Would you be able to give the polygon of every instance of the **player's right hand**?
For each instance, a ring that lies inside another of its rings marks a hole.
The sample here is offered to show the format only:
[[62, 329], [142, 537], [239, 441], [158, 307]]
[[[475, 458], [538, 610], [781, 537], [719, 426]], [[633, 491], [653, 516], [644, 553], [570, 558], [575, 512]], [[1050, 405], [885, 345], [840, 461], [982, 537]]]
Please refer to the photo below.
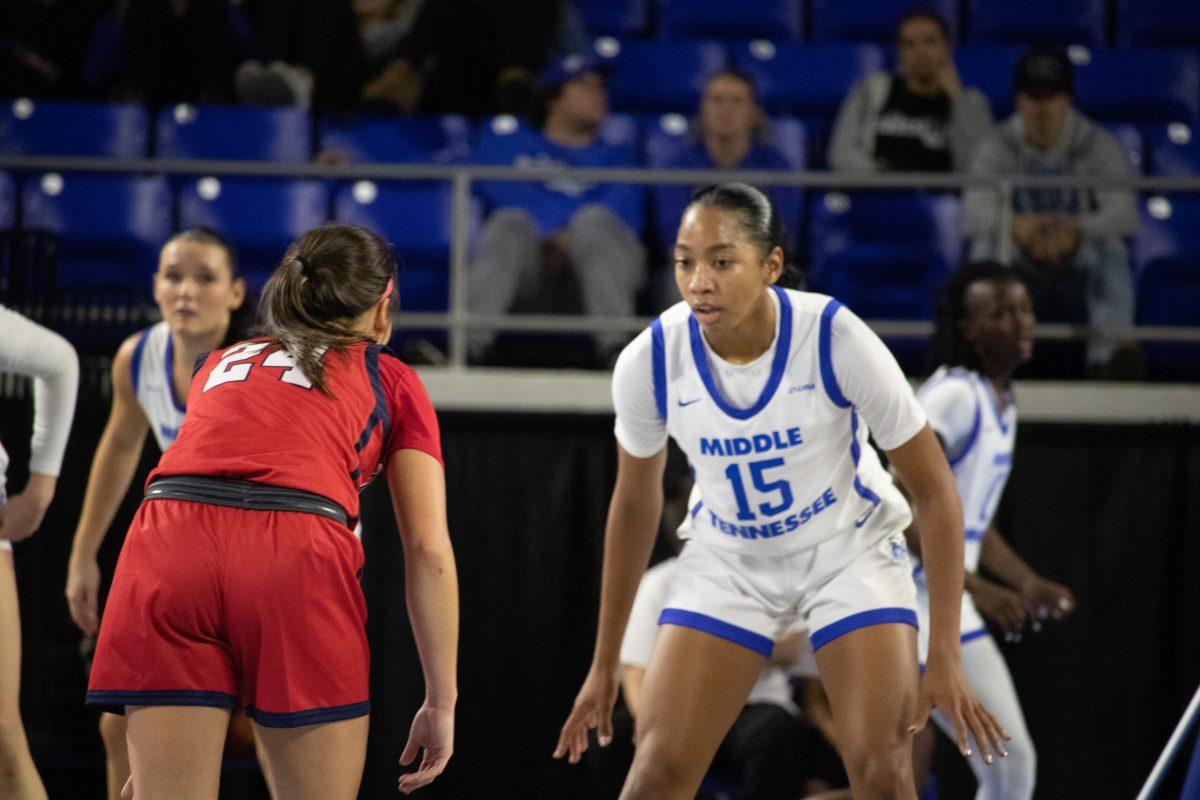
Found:
[[557, 759], [568, 754], [568, 763], [577, 764], [588, 747], [588, 732], [596, 728], [600, 746], [606, 746], [612, 742], [612, 714], [617, 695], [618, 683], [615, 673], [597, 669], [593, 664], [576, 699], [573, 707], [562, 729], [553, 757]]
[[97, 634], [99, 625], [98, 594], [101, 577], [99, 565], [96, 559], [72, 558], [69, 563], [65, 595], [73, 622], [85, 633], [92, 636]]
[[978, 578], [970, 593], [976, 607], [981, 614], [1001, 627], [1004, 631], [1006, 640], [1012, 641], [1020, 638], [1021, 631], [1029, 620], [1029, 612], [1025, 601], [1018, 592], [982, 578]]

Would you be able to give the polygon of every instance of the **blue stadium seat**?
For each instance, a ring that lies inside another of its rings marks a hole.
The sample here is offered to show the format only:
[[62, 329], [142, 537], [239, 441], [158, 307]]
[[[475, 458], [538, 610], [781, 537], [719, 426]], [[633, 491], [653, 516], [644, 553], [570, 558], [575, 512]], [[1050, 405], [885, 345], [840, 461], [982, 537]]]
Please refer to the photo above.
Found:
[[5, 101], [0, 114], [0, 153], [45, 156], [53, 155], [134, 158], [147, 157], [149, 119], [146, 110], [139, 105], [34, 100], [20, 99]]
[[775, 44], [759, 41], [735, 48], [735, 59], [738, 66], [753, 78], [760, 100], [769, 112], [833, 118], [853, 83], [866, 74], [884, 68], [883, 51], [876, 46], [833, 43], [803, 44]]
[[[1142, 227], [1135, 245], [1137, 265], [1137, 321], [1139, 325], [1182, 326], [1200, 326], [1200, 196], [1181, 195], [1151, 197], [1142, 204]], [[1151, 377], [1200, 380], [1200, 345], [1146, 342], [1144, 348]]]
[[1075, 44], [1100, 47], [1104, 44], [1106, 17], [1104, 0], [967, 0], [966, 37], [971, 42], [1027, 45], [1036, 43]]
[[118, 287], [146, 297], [149, 293], [150, 278], [156, 267], [158, 250], [169, 234], [171, 222], [171, 195], [165, 178], [48, 173], [25, 181], [22, 193], [22, 228], [36, 237], [47, 237], [52, 244], [34, 249], [44, 268], [53, 272], [49, 293], [61, 299], [72, 296], [74, 290], [90, 290]]
[[811, 38], [816, 41], [835, 41], [868, 42], [890, 45], [896, 43], [898, 24], [908, 12], [917, 8], [937, 11], [945, 17], [951, 29], [952, 36], [956, 39], [959, 28], [957, 2], [953, 0], [932, 0], [928, 3], [917, 0], [810, 0], [810, 10]]
[[0, 231], [10, 231], [16, 226], [16, 192], [15, 185], [11, 177], [6, 173], [0, 172]]
[[965, 45], [955, 49], [955, 60], [963, 86], [976, 88], [987, 96], [991, 104], [994, 118], [999, 122], [1013, 113], [1015, 106], [1013, 90], [1013, 79], [1017, 63], [1021, 54], [1021, 48], [1017, 46], [997, 45]]
[[1154, 128], [1150, 135], [1150, 156], [1152, 173], [1159, 176], [1182, 177], [1193, 177], [1200, 174], [1200, 127], [1180, 122]]
[[757, 0], [747, 3], [731, 3], [726, 0], [659, 0], [658, 17], [658, 31], [660, 36], [667, 38], [752, 39], [757, 38], [776, 40], [800, 40], [802, 13], [800, 0]]
[[352, 161], [404, 163], [448, 163], [469, 156], [470, 142], [470, 125], [466, 118], [458, 115], [445, 115], [436, 117], [408, 117], [328, 118], [321, 123], [320, 148], [321, 152], [337, 152]]
[[1167, 123], [1177, 121], [1196, 122], [1200, 100], [1200, 59], [1194, 51], [1182, 49], [1160, 50], [1100, 50], [1076, 53], [1076, 73], [1078, 104], [1083, 112], [1099, 119], [1138, 123]]
[[221, 231], [236, 244], [246, 279], [254, 289], [260, 286], [278, 263], [286, 247], [301, 234], [327, 220], [328, 194], [326, 183], [315, 180], [204, 177], [188, 182], [180, 188], [178, 198], [179, 225], [183, 228], [202, 225]]
[[216, 106], [198, 106], [180, 104], [160, 110], [156, 123], [156, 154], [163, 158], [182, 158], [305, 162], [311, 157], [311, 121], [308, 113], [300, 109]]
[[576, 0], [577, 5], [584, 18], [590, 32], [595, 36], [640, 37], [646, 33], [649, 23], [649, 9], [651, 0]]
[[1116, 43], [1120, 46], [1194, 46], [1200, 41], [1200, 5], [1184, 0], [1116, 0]]
[[721, 43], [694, 41], [634, 41], [619, 43], [611, 39], [599, 39], [596, 44], [597, 53], [611, 62], [613, 70], [608, 83], [613, 108], [625, 111], [695, 112], [705, 80], [726, 66], [726, 53]]
[[400, 308], [409, 311], [445, 311], [448, 307], [449, 253], [452, 224], [452, 205], [449, 187], [443, 183], [433, 184], [377, 183], [368, 180], [337, 187], [333, 197], [335, 220], [371, 229], [394, 245], [399, 260]]
[[1104, 125], [1105, 129], [1115, 137], [1122, 151], [1125, 155], [1134, 175], [1141, 175], [1145, 173], [1145, 146], [1143, 134], [1136, 125], [1125, 123], [1111, 123]]
[[833, 295], [864, 318], [895, 319], [931, 319], [934, 291], [959, 261], [962, 246], [959, 231], [960, 201], [953, 195], [932, 195], [911, 191], [873, 191], [852, 193], [829, 192], [812, 202], [810, 288]]

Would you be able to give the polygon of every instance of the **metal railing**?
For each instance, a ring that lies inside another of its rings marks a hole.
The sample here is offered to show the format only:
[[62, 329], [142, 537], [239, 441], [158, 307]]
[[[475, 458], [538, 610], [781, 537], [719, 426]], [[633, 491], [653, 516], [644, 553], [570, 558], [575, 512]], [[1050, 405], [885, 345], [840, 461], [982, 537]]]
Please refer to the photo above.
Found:
[[[629, 183], [643, 185], [699, 185], [738, 180], [760, 186], [826, 190], [909, 189], [959, 191], [976, 187], [997, 192], [1000, 210], [998, 252], [1004, 262], [1014, 253], [1011, 235], [1012, 194], [1017, 187], [1041, 188], [1120, 189], [1141, 192], [1200, 192], [1200, 177], [1151, 177], [1111, 178], [1068, 176], [990, 176], [936, 173], [843, 173], [824, 171], [747, 171], [614, 168], [519, 167], [480, 165], [275, 163], [271, 162], [179, 159], [120, 159], [81, 157], [40, 157], [0, 155], [0, 170], [22, 173], [71, 172], [246, 177], [308, 178], [347, 181], [446, 181], [451, 185], [452, 209], [449, 311], [444, 313], [401, 313], [396, 320], [398, 329], [445, 329], [449, 338], [449, 364], [454, 367], [466, 366], [468, 331], [483, 329], [524, 332], [564, 332], [641, 331], [651, 318], [529, 314], [489, 315], [471, 314], [467, 301], [471, 231], [472, 184], [477, 181], [543, 182], [567, 178], [586, 183]], [[1104, 331], [1108, 337], [1144, 341], [1200, 342], [1200, 327], [1136, 326]], [[930, 321], [867, 320], [880, 336], [923, 338], [933, 333]], [[1083, 339], [1092, 331], [1085, 325], [1038, 324], [1037, 336], [1047, 339]]]

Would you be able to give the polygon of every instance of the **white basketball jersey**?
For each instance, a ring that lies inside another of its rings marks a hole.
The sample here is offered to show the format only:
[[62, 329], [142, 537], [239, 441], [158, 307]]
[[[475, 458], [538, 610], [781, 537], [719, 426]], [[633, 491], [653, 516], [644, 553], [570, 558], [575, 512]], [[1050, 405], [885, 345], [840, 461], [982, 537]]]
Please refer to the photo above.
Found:
[[832, 367], [830, 325], [841, 304], [827, 296], [773, 288], [777, 302], [778, 332], [766, 383], [754, 404], [746, 408], [733, 407], [722, 395], [710, 366], [707, 346], [686, 302], [666, 310], [650, 327], [655, 401], [667, 432], [687, 455], [696, 479], [689, 516], [679, 534], [724, 550], [758, 555], [794, 552], [812, 547], [848, 529], [872, 525], [883, 532], [904, 529], [912, 519], [909, 509], [867, 441], [869, 431], [852, 403], [843, 396]]
[[163, 452], [175, 441], [185, 414], [184, 399], [175, 398], [173, 381], [174, 346], [168, 325], [164, 320], [142, 331], [133, 354], [131, 369], [132, 384], [138, 402], [145, 414], [158, 445]]
[[1016, 408], [1010, 393], [1003, 413], [999, 412], [992, 389], [979, 373], [961, 368], [940, 367], [919, 390], [917, 397], [925, 407], [935, 431], [943, 430], [936, 404], [928, 402], [932, 394], [947, 381], [957, 381], [970, 392], [962, 392], [962, 397], [971, 399], [970, 426], [960, 441], [946, 443], [949, 449], [947, 456], [954, 474], [964, 513], [965, 568], [972, 572], [977, 571], [983, 536], [993, 519], [1010, 473], [1016, 433]]

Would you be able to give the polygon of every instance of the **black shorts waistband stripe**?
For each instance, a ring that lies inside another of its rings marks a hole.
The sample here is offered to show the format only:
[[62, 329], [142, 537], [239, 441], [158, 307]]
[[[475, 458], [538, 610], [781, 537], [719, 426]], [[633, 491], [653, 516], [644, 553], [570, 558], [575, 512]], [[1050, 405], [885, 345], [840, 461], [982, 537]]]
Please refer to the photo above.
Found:
[[349, 527], [349, 514], [337, 503], [320, 495], [301, 490], [253, 482], [206, 476], [172, 476], [155, 480], [146, 490], [145, 499], [177, 499], [248, 510], [289, 511], [317, 514]]

